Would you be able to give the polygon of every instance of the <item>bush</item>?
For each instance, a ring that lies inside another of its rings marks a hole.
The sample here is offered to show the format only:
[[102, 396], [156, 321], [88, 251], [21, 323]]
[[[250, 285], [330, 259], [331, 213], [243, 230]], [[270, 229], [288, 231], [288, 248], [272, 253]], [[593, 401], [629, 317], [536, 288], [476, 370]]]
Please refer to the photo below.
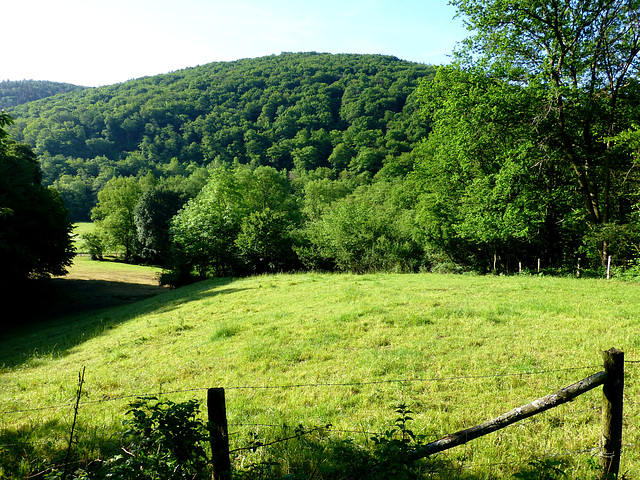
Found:
[[91, 260], [103, 260], [103, 257], [107, 249], [107, 244], [106, 240], [100, 231], [91, 231], [93, 232], [88, 232], [81, 235], [85, 247], [89, 254]]
[[160, 401], [154, 397], [143, 397], [132, 403], [128, 413], [134, 417], [123, 422], [129, 427], [123, 435], [128, 445], [122, 448], [123, 453], [115, 456], [105, 462], [104, 467], [107, 472], [105, 478], [140, 480], [170, 480], [185, 479], [196, 480], [210, 477], [210, 463], [205, 447], [209, 434], [207, 427], [198, 417], [199, 410], [198, 402], [194, 400], [178, 403], [166, 400]]

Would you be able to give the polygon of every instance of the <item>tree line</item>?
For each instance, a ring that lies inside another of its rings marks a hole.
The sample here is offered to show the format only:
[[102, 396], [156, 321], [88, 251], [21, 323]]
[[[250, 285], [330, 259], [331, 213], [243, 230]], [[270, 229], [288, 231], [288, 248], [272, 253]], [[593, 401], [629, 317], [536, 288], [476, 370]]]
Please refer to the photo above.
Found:
[[300, 270], [304, 269], [361, 272], [380, 270], [404, 272], [417, 271], [430, 265], [428, 252], [420, 238], [420, 226], [415, 222], [414, 210], [416, 198], [407, 181], [397, 178], [381, 179], [371, 182], [366, 174], [334, 178], [331, 169], [325, 167], [310, 171], [280, 171], [270, 166], [255, 166], [237, 163], [209, 168], [203, 185], [191, 183], [190, 179], [159, 179], [150, 175], [142, 178], [120, 177], [112, 179], [98, 195], [98, 203], [91, 214], [99, 229], [84, 237], [96, 258], [106, 251], [119, 250], [126, 260], [164, 265], [167, 269], [166, 283], [178, 284], [211, 276], [230, 276]]

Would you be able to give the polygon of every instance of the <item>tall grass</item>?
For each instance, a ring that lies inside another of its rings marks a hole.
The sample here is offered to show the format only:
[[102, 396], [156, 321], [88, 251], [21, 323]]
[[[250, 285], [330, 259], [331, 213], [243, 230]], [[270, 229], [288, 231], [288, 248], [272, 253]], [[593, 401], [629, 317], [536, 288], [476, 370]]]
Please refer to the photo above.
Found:
[[[16, 332], [0, 341], [0, 421], [4, 432], [0, 441], [29, 444], [26, 464], [51, 453], [65, 436], [78, 371], [86, 366], [85, 394], [79, 421], [84, 440], [78, 448], [86, 457], [106, 452], [111, 433], [120, 428], [129, 400], [137, 395], [165, 392], [172, 400], [205, 398], [207, 387], [226, 387], [233, 449], [250, 435], [271, 436], [283, 425], [333, 425], [334, 435], [366, 444], [372, 433], [383, 431], [394, 418], [394, 405], [405, 403], [414, 411], [412, 429], [429, 440], [484, 421], [601, 370], [601, 351], [614, 347], [624, 350], [627, 360], [640, 360], [638, 329], [640, 322], [640, 285], [613, 281], [526, 276], [510, 277], [435, 275], [347, 275], [297, 274], [213, 280], [178, 289], [135, 304], [63, 319], [31, 331]], [[457, 468], [459, 478], [492, 478], [511, 475], [532, 460], [557, 455], [568, 460], [567, 473], [578, 479], [590, 474], [589, 459], [599, 444], [599, 388], [566, 405], [451, 451], [444, 458]], [[627, 370], [623, 469], [640, 472], [640, 441], [637, 424], [638, 368], [631, 362]], [[244, 452], [234, 458], [236, 466], [258, 455]]]

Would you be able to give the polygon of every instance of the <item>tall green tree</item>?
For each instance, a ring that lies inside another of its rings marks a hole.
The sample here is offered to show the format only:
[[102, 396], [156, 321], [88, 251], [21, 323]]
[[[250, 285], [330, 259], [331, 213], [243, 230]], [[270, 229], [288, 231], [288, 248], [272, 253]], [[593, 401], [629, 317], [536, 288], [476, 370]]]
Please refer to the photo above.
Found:
[[[640, 46], [639, 0], [595, 0], [591, 1], [559, 0], [548, 2], [536, 0], [452, 0], [473, 34], [458, 52], [458, 68], [475, 74], [479, 72], [507, 85], [523, 90], [527, 98], [535, 102], [535, 108], [514, 113], [508, 103], [495, 106], [491, 101], [474, 106], [477, 114], [484, 108], [485, 120], [476, 126], [480, 131], [490, 131], [496, 122], [510, 112], [516, 134], [511, 140], [515, 143], [531, 144], [537, 151], [530, 150], [527, 156], [539, 159], [526, 167], [529, 172], [536, 165], [548, 171], [570, 172], [572, 190], [579, 195], [581, 203], [573, 206], [582, 212], [584, 226], [594, 232], [612, 222], [627, 223], [631, 214], [629, 197], [637, 188], [628, 188], [635, 165], [629, 156], [614, 148], [611, 138], [637, 120], [640, 100], [637, 80]], [[605, 259], [611, 246], [605, 238], [597, 243], [600, 258]], [[440, 147], [455, 149], [455, 144], [444, 144]], [[484, 151], [470, 154], [475, 155], [484, 156]]]
[[479, 69], [464, 70], [455, 66], [441, 67], [433, 81], [421, 89], [422, 101], [432, 117], [434, 129], [427, 140], [415, 151], [419, 158], [413, 175], [422, 187], [423, 194], [419, 206], [419, 217], [427, 243], [446, 254], [454, 262], [484, 270], [498, 268], [498, 258], [505, 269], [510, 260], [533, 263], [538, 258], [543, 258], [546, 266], [562, 263], [562, 252], [577, 246], [569, 244], [575, 235], [573, 226], [576, 220], [573, 210], [577, 199], [571, 187], [571, 172], [559, 162], [550, 160], [538, 147], [540, 139], [533, 133], [527, 120], [535, 115], [540, 105], [538, 94]]
[[139, 254], [142, 261], [158, 265], [164, 264], [169, 260], [170, 238], [169, 230], [171, 220], [189, 198], [188, 192], [165, 181], [151, 186], [143, 190], [134, 209], [134, 218], [137, 235], [137, 243], [139, 247]]
[[262, 210], [252, 212], [242, 220], [240, 230], [234, 242], [237, 248], [239, 257], [248, 271], [252, 273], [268, 273], [289, 270], [298, 265], [297, 258], [294, 252], [294, 239], [292, 233], [291, 223], [287, 218], [287, 214], [282, 211], [275, 211], [267, 207]]
[[12, 123], [12, 118], [3, 111], [0, 111], [0, 262], [2, 266], [2, 275], [0, 275], [0, 286], [4, 287], [14, 285], [23, 280], [64, 274], [75, 254], [71, 237], [72, 225], [68, 219], [68, 213], [59, 195], [55, 190], [44, 187], [41, 182], [41, 174], [34, 151], [26, 145], [17, 143], [9, 138], [4, 128]]
[[254, 167], [237, 164], [233, 167], [221, 166], [213, 169], [208, 183], [171, 221], [171, 233], [174, 256], [172, 270], [176, 281], [186, 281], [193, 272], [199, 277], [227, 275], [250, 272], [280, 271], [290, 268], [294, 261], [292, 231], [300, 220], [299, 207], [285, 172], [279, 172], [272, 167]]
[[240, 225], [245, 211], [243, 192], [238, 188], [237, 181], [230, 168], [220, 166], [212, 172], [208, 182], [195, 198], [191, 199], [179, 213], [171, 221], [170, 230], [173, 253], [171, 283], [187, 283], [193, 274], [200, 278], [204, 278], [209, 275], [220, 276], [233, 273], [237, 263], [237, 258], [233, 243], [240, 229]]
[[115, 177], [108, 181], [104, 189], [98, 193], [98, 202], [92, 211], [92, 219], [108, 240], [109, 247], [122, 251], [125, 261], [130, 261], [138, 250], [137, 231], [135, 219], [135, 208], [138, 203], [142, 190], [138, 180], [132, 177]]
[[411, 272], [423, 267], [425, 258], [423, 249], [415, 240], [415, 225], [413, 221], [413, 208], [412, 191], [405, 191], [405, 185], [400, 181], [392, 183], [382, 182], [361, 186], [352, 193], [336, 200], [315, 211], [302, 232], [307, 243], [297, 248], [298, 254], [307, 267], [315, 269], [334, 269], [359, 273], [375, 271], [390, 271]]

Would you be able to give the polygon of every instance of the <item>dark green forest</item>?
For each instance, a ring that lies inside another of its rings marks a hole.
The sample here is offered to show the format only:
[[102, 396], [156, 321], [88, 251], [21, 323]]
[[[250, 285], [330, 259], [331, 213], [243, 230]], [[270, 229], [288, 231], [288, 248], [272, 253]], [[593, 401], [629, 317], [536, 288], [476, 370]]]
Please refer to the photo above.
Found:
[[357, 175], [365, 173], [373, 175], [411, 150], [414, 144], [425, 135], [427, 126], [417, 113], [417, 106], [410, 96], [419, 78], [433, 76], [434, 68], [381, 56], [335, 55], [307, 53], [282, 55], [224, 63], [217, 63], [111, 86], [83, 90], [22, 105], [8, 111], [15, 117], [13, 137], [32, 146], [40, 159], [45, 183], [55, 186], [64, 198], [74, 220], [89, 220], [98, 193], [110, 178], [117, 176], [141, 176], [151, 173], [159, 178], [192, 174], [200, 168], [216, 164], [238, 163], [270, 166], [279, 170], [314, 170], [320, 167], [329, 168], [337, 175], [344, 171]]
[[[179, 284], [212, 275], [235, 275], [308, 269], [335, 271], [417, 271], [597, 274], [612, 256], [618, 272], [636, 272], [640, 242], [639, 150], [640, 85], [637, 78], [639, 41], [627, 28], [632, 11], [602, 8], [597, 13], [549, 7], [524, 22], [539, 37], [519, 39], [521, 15], [497, 3], [482, 16], [473, 7], [477, 2], [460, 0], [454, 3], [475, 22], [474, 55], [463, 49], [452, 64], [435, 68], [387, 56], [295, 53], [207, 65], [105, 87], [84, 89], [19, 105], [9, 110], [15, 121], [10, 131], [15, 139], [31, 146], [40, 161], [43, 182], [59, 191], [74, 221], [94, 220], [99, 230], [85, 239], [96, 259], [116, 249], [125, 261], [162, 265], [167, 268], [166, 283]], [[568, 12], [582, 19], [582, 27], [551, 28]], [[621, 31], [602, 30], [595, 45], [594, 34], [607, 16]], [[574, 52], [553, 52], [573, 38]], [[548, 54], [531, 46], [546, 41]]]
[[37, 158], [29, 146], [15, 142], [10, 138], [5, 129], [12, 123], [12, 118], [3, 111], [0, 111], [0, 257], [3, 273], [0, 277], [0, 296], [9, 298], [21, 289], [23, 280], [35, 279], [64, 274], [71, 263], [75, 254], [71, 238], [72, 226], [68, 218], [68, 213], [58, 192], [43, 185]]

